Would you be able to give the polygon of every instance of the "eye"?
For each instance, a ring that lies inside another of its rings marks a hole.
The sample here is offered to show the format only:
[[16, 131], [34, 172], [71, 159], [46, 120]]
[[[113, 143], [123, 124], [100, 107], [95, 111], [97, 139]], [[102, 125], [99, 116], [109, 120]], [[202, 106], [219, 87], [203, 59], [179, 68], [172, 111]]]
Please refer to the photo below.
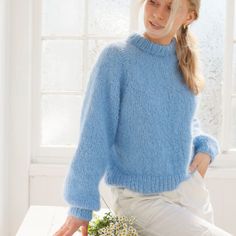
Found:
[[158, 5], [158, 2], [155, 0], [150, 0], [150, 3], [156, 5]]
[[171, 10], [171, 6], [170, 5], [167, 7], [169, 11]]

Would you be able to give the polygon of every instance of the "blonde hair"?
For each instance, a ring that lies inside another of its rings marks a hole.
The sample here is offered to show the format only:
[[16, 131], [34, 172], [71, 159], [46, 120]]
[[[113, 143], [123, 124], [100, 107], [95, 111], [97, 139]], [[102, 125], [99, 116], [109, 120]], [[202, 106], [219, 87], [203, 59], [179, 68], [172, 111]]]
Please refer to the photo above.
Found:
[[[176, 36], [176, 52], [179, 63], [179, 68], [183, 75], [184, 82], [191, 91], [196, 95], [204, 88], [205, 82], [201, 74], [200, 75], [198, 54], [197, 41], [193, 34], [188, 30], [188, 26], [181, 26], [177, 32], [175, 38]], [[180, 0], [173, 0], [172, 3], [171, 12], [167, 22], [166, 27], [162, 31], [161, 37], [162, 36], [166, 35], [171, 31], [175, 18], [180, 6]], [[195, 11], [195, 21], [199, 15], [200, 4], [200, 0], [187, 0], [189, 7], [189, 11]], [[147, 0], [141, 0], [143, 3]]]

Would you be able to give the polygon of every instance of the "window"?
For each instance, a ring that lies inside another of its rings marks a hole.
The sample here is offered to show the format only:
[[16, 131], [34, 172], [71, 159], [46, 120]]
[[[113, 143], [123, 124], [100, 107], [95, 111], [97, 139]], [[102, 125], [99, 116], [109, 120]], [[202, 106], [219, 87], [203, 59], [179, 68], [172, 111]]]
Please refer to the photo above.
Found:
[[79, 134], [79, 120], [83, 97], [92, 67], [99, 53], [106, 44], [125, 37], [137, 24], [134, 19], [138, 19], [130, 9], [137, 9], [137, 1], [117, 0], [110, 1], [102, 0], [98, 1], [94, 0], [35, 0], [33, 4], [33, 73], [32, 92], [33, 102], [32, 106], [33, 126], [32, 136], [33, 138], [33, 162], [66, 162], [68, 158], [72, 156], [74, 149], [78, 142]]
[[222, 131], [223, 129], [222, 146], [222, 150], [227, 156], [231, 157], [235, 156], [236, 152], [236, 4], [234, 0], [227, 0], [226, 6], [225, 39], [224, 64], [223, 92], [223, 124]]

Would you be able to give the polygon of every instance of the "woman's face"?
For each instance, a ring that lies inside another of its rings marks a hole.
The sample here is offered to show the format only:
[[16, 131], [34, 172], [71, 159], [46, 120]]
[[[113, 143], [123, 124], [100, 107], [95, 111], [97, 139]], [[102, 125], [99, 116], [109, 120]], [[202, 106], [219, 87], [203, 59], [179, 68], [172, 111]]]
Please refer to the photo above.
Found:
[[176, 33], [179, 28], [184, 24], [188, 24], [192, 21], [194, 20], [194, 12], [189, 12], [188, 7], [188, 0], [180, 0], [180, 6], [175, 17], [171, 31], [167, 35], [163, 37], [161, 33], [161, 29], [162, 29], [166, 26], [171, 10], [171, 6], [172, 0], [147, 0], [145, 1], [144, 12], [144, 24], [146, 31], [143, 36], [145, 36], [154, 42], [162, 44], [169, 44], [171, 40]]

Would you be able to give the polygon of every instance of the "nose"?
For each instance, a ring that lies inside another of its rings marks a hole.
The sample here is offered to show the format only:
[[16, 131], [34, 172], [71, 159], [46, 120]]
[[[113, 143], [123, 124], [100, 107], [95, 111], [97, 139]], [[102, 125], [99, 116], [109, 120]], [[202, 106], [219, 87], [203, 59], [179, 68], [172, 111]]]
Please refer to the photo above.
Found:
[[153, 16], [158, 19], [161, 20], [165, 19], [164, 18], [164, 12], [162, 8], [160, 7], [154, 12]]

